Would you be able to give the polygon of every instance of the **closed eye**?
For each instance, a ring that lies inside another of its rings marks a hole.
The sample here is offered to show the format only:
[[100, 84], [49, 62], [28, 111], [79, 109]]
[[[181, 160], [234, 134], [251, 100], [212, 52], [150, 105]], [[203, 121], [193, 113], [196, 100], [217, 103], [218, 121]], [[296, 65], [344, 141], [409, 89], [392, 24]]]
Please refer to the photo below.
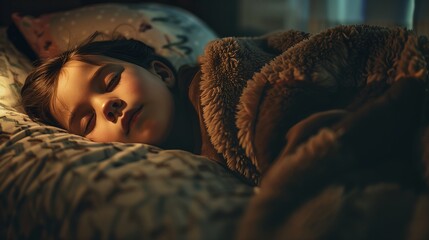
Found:
[[120, 81], [121, 77], [121, 72], [115, 72], [110, 78], [106, 86], [106, 92], [110, 92], [113, 91]]
[[85, 136], [87, 135], [94, 129], [96, 117], [95, 118], [95, 114], [93, 111], [89, 117], [88, 121], [85, 123], [84, 121], [84, 127], [85, 125], [84, 129], [83, 134]]

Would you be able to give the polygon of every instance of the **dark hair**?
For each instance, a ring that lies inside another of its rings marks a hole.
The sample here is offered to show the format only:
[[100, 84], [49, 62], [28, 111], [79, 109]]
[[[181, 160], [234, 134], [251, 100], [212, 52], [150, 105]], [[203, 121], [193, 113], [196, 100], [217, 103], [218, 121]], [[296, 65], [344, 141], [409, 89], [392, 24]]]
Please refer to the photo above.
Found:
[[154, 49], [140, 41], [132, 39], [128, 39], [118, 36], [110, 40], [94, 41], [96, 37], [100, 37], [101, 33], [95, 33], [81, 44], [54, 57], [46, 60], [40, 64], [28, 75], [24, 84], [21, 90], [21, 94], [22, 98], [21, 102], [26, 112], [32, 120], [59, 127], [62, 126], [56, 121], [51, 112], [51, 102], [56, 93], [57, 84], [59, 76], [64, 65], [72, 60], [76, 60], [93, 64], [97, 64], [90, 60], [89, 56], [100, 55], [117, 59], [135, 64], [147, 69], [150, 67], [152, 61], [157, 60], [165, 64], [175, 73], [174, 67], [167, 59], [156, 54]]

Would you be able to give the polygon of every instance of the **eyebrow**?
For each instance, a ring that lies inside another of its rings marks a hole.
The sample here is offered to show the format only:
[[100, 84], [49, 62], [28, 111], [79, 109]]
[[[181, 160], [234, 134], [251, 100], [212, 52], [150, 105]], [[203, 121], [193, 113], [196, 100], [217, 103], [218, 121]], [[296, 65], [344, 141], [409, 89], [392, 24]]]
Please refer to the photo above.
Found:
[[[109, 64], [104, 64], [99, 67], [90, 78], [89, 82], [91, 87], [92, 83], [97, 79], [100, 78], [101, 73], [106, 69], [110, 67], [115, 64], [107, 63]], [[78, 110], [79, 107], [77, 105], [71, 112], [70, 117], [68, 123], [69, 129], [71, 130], [72, 123], [74, 122], [76, 117], [77, 117], [79, 111]]]

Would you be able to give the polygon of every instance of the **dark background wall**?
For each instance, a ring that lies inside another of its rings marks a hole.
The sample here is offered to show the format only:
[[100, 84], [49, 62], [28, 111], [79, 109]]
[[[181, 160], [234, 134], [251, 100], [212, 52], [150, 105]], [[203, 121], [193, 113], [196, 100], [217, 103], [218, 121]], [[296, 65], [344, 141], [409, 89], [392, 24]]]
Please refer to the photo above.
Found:
[[353, 0], [349, 1], [335, 0], [0, 0], [0, 25], [7, 26], [10, 22], [10, 13], [18, 11], [27, 14], [34, 15], [73, 8], [86, 5], [107, 2], [133, 3], [138, 2], [155, 2], [173, 5], [186, 9], [204, 21], [221, 37], [225, 36], [256, 35], [279, 29], [295, 29], [314, 33], [326, 28], [340, 24], [355, 24], [360, 23], [384, 25], [396, 25], [412, 27], [424, 34], [429, 35], [429, 0]]

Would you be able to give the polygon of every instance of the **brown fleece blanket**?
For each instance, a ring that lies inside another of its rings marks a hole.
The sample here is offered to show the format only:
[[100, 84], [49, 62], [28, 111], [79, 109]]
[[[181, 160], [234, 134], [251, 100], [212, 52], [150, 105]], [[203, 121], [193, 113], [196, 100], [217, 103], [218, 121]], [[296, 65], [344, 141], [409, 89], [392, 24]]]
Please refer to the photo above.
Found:
[[260, 187], [259, 193], [254, 196], [245, 214], [237, 236], [241, 239], [429, 239], [429, 156], [429, 132], [427, 128], [425, 101], [429, 46], [427, 38], [401, 28], [386, 28], [374, 26], [359, 25], [336, 27], [311, 36], [305, 33], [296, 31], [278, 32], [255, 38], [228, 38], [220, 39], [209, 44], [201, 60], [200, 101], [203, 123], [212, 146], [229, 168]]

